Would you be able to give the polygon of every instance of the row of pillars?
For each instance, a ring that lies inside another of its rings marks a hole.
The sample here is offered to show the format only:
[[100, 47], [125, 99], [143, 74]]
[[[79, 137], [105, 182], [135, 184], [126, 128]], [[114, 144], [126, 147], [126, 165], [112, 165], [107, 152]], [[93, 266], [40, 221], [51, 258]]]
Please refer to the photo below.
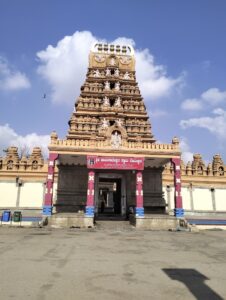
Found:
[[[52, 215], [53, 190], [54, 176], [54, 172], [55, 162], [59, 155], [55, 153], [50, 153], [49, 158], [48, 173], [46, 185], [45, 197], [43, 209], [43, 215], [48, 215], [48, 216]], [[174, 176], [175, 198], [175, 204], [174, 215], [177, 217], [183, 217], [184, 212], [182, 205], [181, 186], [181, 177], [180, 162], [180, 158], [173, 158], [172, 160], [174, 167]], [[137, 218], [144, 218], [143, 192], [143, 175], [141, 171], [136, 171], [136, 209], [135, 213]], [[89, 170], [88, 177], [87, 199], [86, 206], [86, 217], [94, 217], [94, 193], [95, 189], [94, 185], [95, 179], [95, 174], [94, 170]]]

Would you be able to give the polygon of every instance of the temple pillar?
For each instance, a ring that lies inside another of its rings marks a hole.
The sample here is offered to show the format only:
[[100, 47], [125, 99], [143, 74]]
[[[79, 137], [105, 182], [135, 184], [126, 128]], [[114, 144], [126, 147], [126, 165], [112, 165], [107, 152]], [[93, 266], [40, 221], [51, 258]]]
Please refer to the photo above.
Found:
[[141, 218], [145, 217], [144, 216], [143, 198], [143, 178], [141, 170], [136, 173], [136, 217]]
[[58, 157], [58, 154], [56, 153], [50, 153], [49, 156], [48, 169], [48, 173], [47, 177], [46, 186], [45, 196], [43, 208], [43, 215], [52, 215], [52, 209], [53, 203], [52, 205], [53, 199], [53, 192], [54, 176], [55, 162]]
[[181, 177], [180, 158], [174, 158], [173, 157], [172, 162], [174, 166], [174, 187], [175, 191], [174, 194], [175, 204], [174, 215], [177, 217], [183, 217], [184, 215], [184, 210], [182, 205], [181, 186]]
[[88, 173], [88, 183], [87, 194], [86, 211], [85, 215], [88, 217], [94, 217], [94, 188], [95, 176], [95, 172], [91, 170]]

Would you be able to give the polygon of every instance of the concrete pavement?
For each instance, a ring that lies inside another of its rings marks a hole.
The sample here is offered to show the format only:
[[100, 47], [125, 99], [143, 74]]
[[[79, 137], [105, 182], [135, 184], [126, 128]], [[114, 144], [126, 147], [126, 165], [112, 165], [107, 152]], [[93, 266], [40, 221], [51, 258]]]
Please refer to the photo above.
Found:
[[0, 299], [40, 299], [44, 300], [59, 299], [69, 300], [74, 299], [96, 299], [100, 300], [137, 299], [226, 299], [226, 231], [178, 232], [164, 232], [111, 229], [101, 230], [62, 229], [36, 228], [12, 228], [0, 227], [0, 268], [1, 272], [0, 287]]

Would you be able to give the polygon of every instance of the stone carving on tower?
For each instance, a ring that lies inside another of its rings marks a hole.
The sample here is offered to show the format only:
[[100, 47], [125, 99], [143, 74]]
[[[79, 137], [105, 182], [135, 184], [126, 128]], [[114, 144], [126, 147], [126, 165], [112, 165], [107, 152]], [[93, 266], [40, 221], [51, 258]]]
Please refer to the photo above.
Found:
[[67, 137], [67, 141], [86, 141], [89, 145], [89, 140], [94, 140], [101, 142], [104, 146], [116, 149], [123, 147], [127, 148], [130, 143], [136, 143], [138, 139], [140, 143], [154, 143], [155, 140], [151, 131], [151, 127], [148, 115], [136, 80], [134, 49], [130, 46], [125, 46], [102, 44], [97, 43], [93, 47], [90, 53], [89, 60], [89, 65], [86, 79], [81, 88], [81, 92], [75, 104], [75, 108], [69, 121], [69, 129]]

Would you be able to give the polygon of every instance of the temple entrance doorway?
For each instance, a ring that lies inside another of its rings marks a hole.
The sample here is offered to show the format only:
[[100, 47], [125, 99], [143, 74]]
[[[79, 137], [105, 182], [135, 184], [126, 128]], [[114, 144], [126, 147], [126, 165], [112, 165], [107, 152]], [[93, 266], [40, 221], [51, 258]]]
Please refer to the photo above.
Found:
[[118, 217], [126, 215], [126, 195], [125, 180], [124, 175], [120, 174], [109, 174], [101, 173], [97, 175], [95, 187], [95, 210], [96, 216], [103, 217]]
[[112, 179], [104, 178], [99, 178], [99, 185], [98, 214], [121, 214], [121, 179], [119, 178]]

